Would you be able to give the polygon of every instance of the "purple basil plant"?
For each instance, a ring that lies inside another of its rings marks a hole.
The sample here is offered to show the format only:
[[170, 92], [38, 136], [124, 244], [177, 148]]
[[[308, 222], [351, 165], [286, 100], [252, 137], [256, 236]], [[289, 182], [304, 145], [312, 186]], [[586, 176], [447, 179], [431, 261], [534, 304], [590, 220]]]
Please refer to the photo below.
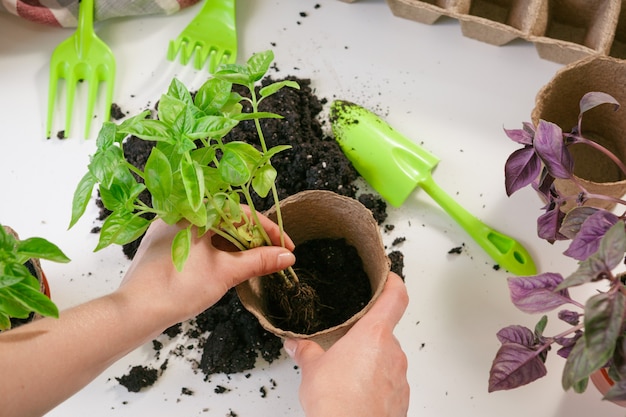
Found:
[[[626, 250], [625, 212], [618, 214], [589, 204], [590, 199], [611, 201], [619, 207], [626, 207], [626, 201], [610, 196], [589, 192], [573, 173], [574, 161], [567, 147], [578, 142], [596, 148], [605, 154], [626, 174], [626, 167], [615, 155], [597, 143], [585, 138], [581, 129], [583, 113], [600, 105], [610, 104], [616, 112], [620, 105], [611, 95], [599, 92], [590, 92], [581, 99], [577, 126], [567, 133], [553, 123], [540, 120], [536, 127], [525, 122], [522, 129], [505, 130], [507, 137], [524, 146], [511, 154], [505, 165], [505, 179], [506, 191], [509, 196], [521, 188], [531, 185], [546, 203], [537, 222], [538, 236], [552, 243], [558, 240], [571, 240], [564, 254], [579, 261], [577, 270], [565, 278], [559, 273], [546, 272], [533, 276], [508, 278], [508, 284], [513, 304], [524, 312], [533, 314], [557, 311], [557, 317], [571, 327], [555, 336], [544, 335], [548, 320], [544, 314], [533, 330], [515, 324], [504, 328], [496, 334], [501, 344], [490, 371], [488, 391], [509, 390], [529, 383], [547, 374], [545, 360], [553, 346], [558, 347], [557, 354], [566, 359], [562, 377], [562, 388], [582, 392], [586, 389], [590, 375], [602, 368], [607, 368], [610, 377], [616, 382], [604, 398], [611, 400], [626, 400], [626, 292], [624, 275], [613, 272], [623, 262]], [[592, 282], [601, 288], [583, 304], [570, 297], [569, 288]], [[556, 188], [554, 182], [556, 178], [571, 180], [577, 187], [577, 194], [565, 195]], [[566, 211], [561, 209], [566, 202], [573, 202], [574, 209]]]

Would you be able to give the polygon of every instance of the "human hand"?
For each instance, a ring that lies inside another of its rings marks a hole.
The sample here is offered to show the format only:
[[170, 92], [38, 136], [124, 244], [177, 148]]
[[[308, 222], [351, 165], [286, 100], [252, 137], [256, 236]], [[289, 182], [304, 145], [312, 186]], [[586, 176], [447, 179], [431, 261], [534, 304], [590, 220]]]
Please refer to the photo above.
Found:
[[340, 339], [326, 352], [315, 342], [306, 340], [286, 339], [284, 347], [301, 369], [302, 379], [300, 390], [300, 401], [307, 417], [331, 416], [356, 417], [370, 416], [385, 417], [403, 417], [407, 415], [409, 396], [409, 386], [406, 378], [407, 366], [407, 359], [392, 331], [405, 311], [408, 301], [407, 292], [403, 282], [395, 273], [391, 272], [382, 294], [371, 309]]
[[153, 314], [148, 317], [157, 321], [163, 329], [197, 315], [218, 301], [229, 289], [251, 277], [269, 274], [286, 268], [296, 262], [292, 252], [294, 243], [285, 235], [285, 248], [280, 247], [280, 232], [277, 225], [264, 216], [259, 214], [261, 224], [266, 230], [275, 246], [266, 246], [244, 251], [228, 250], [225, 240], [209, 232], [201, 238], [193, 237], [189, 256], [182, 271], [177, 271], [171, 259], [171, 242], [181, 227], [168, 225], [161, 221], [156, 221], [150, 226], [116, 295], [125, 297]]

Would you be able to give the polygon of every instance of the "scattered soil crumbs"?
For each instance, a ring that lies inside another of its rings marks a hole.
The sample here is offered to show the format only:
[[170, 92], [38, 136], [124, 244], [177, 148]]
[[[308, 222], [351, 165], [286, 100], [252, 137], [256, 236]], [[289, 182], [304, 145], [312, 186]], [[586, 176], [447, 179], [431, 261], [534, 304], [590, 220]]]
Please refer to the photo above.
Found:
[[[333, 138], [325, 133], [319, 116], [326, 101], [316, 97], [311, 88], [309, 79], [286, 77], [299, 83], [300, 90], [285, 88], [262, 101], [260, 110], [281, 114], [284, 119], [266, 119], [261, 122], [268, 148], [280, 144], [290, 144], [292, 148], [277, 155], [272, 161], [279, 174], [277, 184], [280, 199], [301, 191], [315, 189], [328, 190], [357, 199], [357, 187], [353, 184], [358, 175]], [[252, 369], [259, 357], [270, 363], [280, 356], [282, 343], [280, 339], [264, 330], [253, 315], [242, 306], [234, 290], [230, 290], [219, 302], [189, 322], [184, 334], [190, 341], [186, 349], [196, 348], [202, 351], [201, 359], [197, 366], [205, 375], [205, 381], [214, 373], [232, 374]], [[152, 385], [161, 373], [149, 367], [135, 366], [129, 374], [116, 379], [134, 393], [143, 387]], [[130, 137], [125, 143], [124, 150], [128, 161], [143, 169], [153, 143]], [[367, 194], [359, 196], [359, 200], [372, 211], [378, 223], [382, 224], [387, 216], [385, 203], [378, 195]], [[242, 140], [256, 145], [256, 131], [252, 121], [242, 121], [224, 140]], [[399, 250], [389, 253], [393, 271], [403, 277], [404, 256]], [[140, 243], [140, 239], [122, 248], [125, 254], [132, 259]], [[179, 324], [163, 332], [170, 337], [178, 337], [184, 329]], [[272, 204], [271, 199], [257, 199], [255, 204], [259, 210], [267, 210]], [[156, 361], [162, 353], [162, 344], [154, 343]], [[99, 200], [101, 221], [109, 215]], [[184, 355], [184, 348], [168, 353], [174, 355]], [[263, 81], [263, 86], [275, 81], [269, 77]], [[385, 231], [393, 231], [393, 226], [385, 225]], [[149, 195], [143, 195], [144, 201], [149, 204]]]
[[127, 375], [116, 378], [117, 381], [131, 392], [138, 392], [142, 389], [153, 385], [157, 380], [160, 372], [155, 368], [144, 366], [134, 366]]

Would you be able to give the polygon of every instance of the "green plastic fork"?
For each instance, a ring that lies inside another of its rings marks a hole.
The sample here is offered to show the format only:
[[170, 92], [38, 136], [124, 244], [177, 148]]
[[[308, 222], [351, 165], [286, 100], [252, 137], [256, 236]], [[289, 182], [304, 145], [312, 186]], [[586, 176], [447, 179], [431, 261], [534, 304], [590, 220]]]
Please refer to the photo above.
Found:
[[173, 62], [180, 51], [180, 63], [186, 65], [194, 55], [193, 66], [198, 70], [202, 69], [209, 59], [209, 72], [213, 73], [220, 64], [235, 63], [237, 58], [237, 38], [235, 12], [235, 0], [206, 0], [198, 14], [179, 35], [176, 39], [170, 41], [167, 53], [167, 59]]
[[114, 55], [110, 49], [93, 31], [94, 0], [80, 0], [79, 5], [78, 25], [74, 34], [59, 44], [52, 53], [50, 64], [49, 89], [46, 133], [48, 138], [50, 137], [58, 84], [61, 79], [65, 80], [67, 93], [64, 137], [69, 137], [76, 85], [79, 81], [86, 81], [88, 85], [87, 106], [85, 129], [85, 138], [88, 138], [98, 91], [101, 82], [106, 82], [106, 91], [104, 113], [104, 121], [109, 120], [112, 102], [116, 67]]

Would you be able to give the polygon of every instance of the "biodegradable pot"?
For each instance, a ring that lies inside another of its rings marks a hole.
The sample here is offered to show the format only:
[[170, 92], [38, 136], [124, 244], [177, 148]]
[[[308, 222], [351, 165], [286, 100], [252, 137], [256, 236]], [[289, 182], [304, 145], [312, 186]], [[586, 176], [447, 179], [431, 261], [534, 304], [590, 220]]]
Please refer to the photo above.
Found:
[[[626, 81], [626, 62], [610, 57], [598, 56], [584, 59], [569, 65], [558, 71], [550, 82], [541, 89], [536, 97], [535, 107], [532, 112], [532, 121], [536, 126], [540, 119], [557, 124], [564, 132], [568, 132], [577, 125], [579, 112], [579, 101], [587, 92], [598, 91], [608, 93], [617, 99], [622, 105], [626, 106], [626, 90], [622, 87]], [[600, 152], [585, 145], [575, 145], [569, 147], [574, 159], [574, 172], [576, 176], [590, 192], [596, 192], [619, 198], [626, 194], [626, 179], [617, 166]], [[623, 138], [626, 127], [626, 119], [623, 108], [615, 112], [608, 106], [601, 106], [586, 112], [583, 116], [582, 132], [584, 136], [600, 144], [610, 150], [621, 160], [626, 162], [626, 142]], [[570, 180], [556, 180], [557, 189], [567, 193], [577, 193], [578, 189]], [[591, 205], [610, 209], [615, 205], [604, 201], [590, 200]], [[574, 206], [569, 204], [566, 209]]]
[[[267, 313], [267, 306], [263, 292], [263, 280], [271, 277], [256, 277], [237, 286], [237, 294], [246, 309], [256, 316], [263, 328], [282, 338], [299, 338], [313, 340], [326, 349], [347, 332], [352, 325], [369, 310], [382, 291], [390, 269], [390, 262], [385, 252], [379, 227], [371, 212], [357, 200], [339, 195], [330, 191], [311, 190], [298, 193], [281, 201], [280, 206], [285, 230], [296, 245], [310, 240], [329, 238], [344, 238], [349, 245], [355, 247], [363, 263], [363, 268], [370, 281], [372, 296], [370, 302], [360, 311], [342, 324], [311, 334], [302, 334], [278, 328], [273, 324]], [[265, 214], [272, 220], [276, 220], [276, 211], [274, 207]]]
[[[598, 391], [604, 396], [615, 383], [610, 377], [606, 369], [603, 368], [590, 375], [590, 379]], [[622, 407], [626, 407], [626, 401], [612, 401], [613, 403]]]

